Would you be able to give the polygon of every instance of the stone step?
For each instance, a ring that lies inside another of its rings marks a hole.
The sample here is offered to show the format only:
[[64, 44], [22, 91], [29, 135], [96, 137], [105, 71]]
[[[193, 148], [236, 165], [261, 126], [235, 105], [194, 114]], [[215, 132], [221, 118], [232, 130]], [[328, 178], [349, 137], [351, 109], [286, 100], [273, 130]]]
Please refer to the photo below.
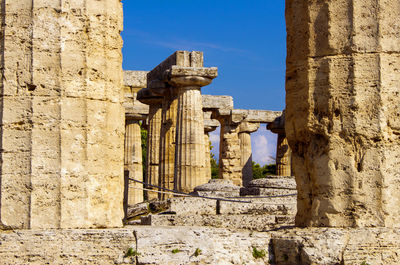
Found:
[[295, 215], [297, 210], [296, 200], [290, 202], [277, 204], [269, 202], [265, 202], [254, 200], [251, 201], [253, 202], [248, 204], [246, 203], [240, 203], [220, 201], [220, 205], [218, 210], [219, 214], [248, 214], [261, 215], [265, 214], [282, 215]]
[[257, 196], [275, 196], [284, 195], [297, 194], [297, 190], [278, 188], [271, 188], [253, 187], [248, 187], [244, 188], [241, 188], [240, 193], [241, 196], [250, 196], [248, 195]]
[[246, 229], [254, 231], [266, 231], [283, 226], [289, 226], [294, 225], [294, 216], [278, 215], [187, 215], [160, 214], [156, 215], [151, 215], [141, 218], [141, 225], [160, 226], [203, 226], [234, 229]]
[[294, 177], [286, 176], [268, 176], [267, 178], [255, 179], [249, 182], [250, 183], [246, 186], [249, 187], [270, 188], [278, 188], [296, 190], [296, 182]]

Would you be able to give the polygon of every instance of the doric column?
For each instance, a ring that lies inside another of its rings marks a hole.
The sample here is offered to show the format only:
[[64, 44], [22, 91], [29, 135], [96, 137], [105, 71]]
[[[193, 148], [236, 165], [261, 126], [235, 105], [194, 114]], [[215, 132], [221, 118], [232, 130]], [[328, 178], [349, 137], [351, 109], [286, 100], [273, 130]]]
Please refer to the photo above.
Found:
[[283, 111], [282, 116], [278, 117], [271, 123], [267, 124], [267, 129], [271, 130], [271, 132], [278, 134], [277, 140], [276, 161], [276, 174], [279, 176], [292, 176], [291, 150], [288, 144], [285, 132], [285, 111]]
[[[125, 148], [124, 165], [125, 171], [129, 171], [125, 175], [129, 176], [130, 179], [134, 179], [139, 181], [143, 181], [142, 153], [141, 140], [141, 128], [138, 120], [127, 120], [125, 126]], [[128, 194], [127, 201], [128, 205], [132, 205], [143, 201], [143, 184], [132, 181], [128, 181]]]
[[[147, 165], [145, 183], [159, 186], [159, 179], [160, 147], [161, 128], [162, 118], [162, 107], [161, 102], [154, 102], [150, 107], [148, 122], [149, 126], [148, 127], [147, 152], [147, 156], [146, 167]], [[158, 194], [154, 192], [147, 192], [147, 196], [148, 200], [158, 198]], [[149, 186], [146, 188], [157, 190], [153, 187]]]
[[[171, 89], [168, 93], [167, 91], [162, 104], [162, 121], [161, 128], [160, 149], [159, 153], [160, 157], [159, 173], [160, 183], [161, 187], [169, 189], [174, 189], [175, 158], [176, 127], [177, 117], [177, 106], [178, 100], [175, 92]], [[165, 199], [172, 196], [166, 194], [161, 194], [161, 199]]]
[[288, 31], [286, 87], [286, 134], [293, 153], [293, 161], [298, 191], [298, 198], [296, 224], [300, 226], [363, 227], [387, 226], [385, 227], [400, 227], [400, 208], [397, 204], [400, 200], [400, 137], [400, 98], [398, 94], [400, 85], [400, 43], [398, 21], [400, 13], [400, 3], [396, 1], [351, 1], [347, 0], [329, 1], [310, 1], [286, 0], [287, 33]]
[[240, 164], [242, 168], [242, 185], [245, 186], [253, 179], [252, 156], [251, 136], [250, 134], [258, 130], [260, 123], [250, 123], [245, 121], [240, 124], [239, 129], [240, 154]]
[[205, 156], [205, 172], [204, 177], [205, 177], [202, 183], [208, 183], [208, 181], [212, 178], [211, 165], [211, 155], [210, 144], [209, 133], [215, 130], [219, 126], [219, 122], [217, 120], [211, 119], [211, 116], [212, 112], [210, 111], [204, 111], [204, 136]]
[[173, 66], [168, 72], [168, 81], [173, 87], [177, 89], [177, 110], [176, 133], [175, 166], [175, 182], [174, 188], [179, 191], [190, 192], [198, 185], [202, 184], [205, 175], [204, 126], [204, 122], [201, 91], [201, 87], [210, 84], [213, 78], [217, 76], [217, 68], [198, 68]]
[[120, 1], [106, 0], [100, 2], [96, 0], [78, 1], [0, 0], [2, 22], [1, 26], [2, 38], [0, 46], [2, 57], [0, 129], [1, 144], [0, 225], [4, 228], [70, 228], [117, 227], [122, 225], [123, 213], [123, 138], [124, 126], [122, 102], [122, 58], [121, 53], [122, 41], [119, 33], [122, 29], [122, 5]]
[[239, 126], [241, 121], [246, 117], [247, 113], [235, 114], [235, 115], [230, 111], [227, 113], [222, 113], [219, 111], [215, 111], [217, 112], [213, 112], [213, 117], [219, 121], [221, 126], [220, 131], [220, 139], [219, 162], [219, 174], [220, 178], [225, 179], [231, 180], [234, 185], [240, 186], [242, 183], [242, 175], [241, 158], [239, 134]]
[[291, 150], [288, 144], [287, 138], [285, 133], [278, 133], [277, 143], [276, 160], [276, 174], [280, 176], [291, 176]]

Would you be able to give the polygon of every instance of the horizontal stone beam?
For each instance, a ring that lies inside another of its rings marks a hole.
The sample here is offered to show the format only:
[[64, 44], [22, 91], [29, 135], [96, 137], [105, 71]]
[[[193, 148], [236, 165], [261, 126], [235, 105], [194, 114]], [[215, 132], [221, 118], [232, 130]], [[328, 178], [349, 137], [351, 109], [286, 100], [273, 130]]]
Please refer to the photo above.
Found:
[[236, 109], [232, 110], [232, 121], [235, 122], [239, 122], [242, 120], [246, 120], [247, 122], [266, 123], [273, 123], [276, 118], [281, 116], [282, 115], [282, 111], [257, 110], [249, 110]]
[[268, 123], [266, 128], [274, 133], [285, 133], [285, 113], [283, 110], [283, 114], [275, 119], [274, 122], [270, 123]]
[[130, 71], [124, 70], [123, 72], [124, 86], [135, 88], [143, 88], [147, 87], [147, 77], [148, 71]]
[[229, 111], [233, 109], [233, 98], [230, 96], [224, 96], [206, 95], [202, 95], [202, 99], [203, 109], [208, 110], [218, 110], [216, 109], [225, 110], [229, 110]]
[[145, 120], [149, 112], [149, 106], [144, 104], [137, 100], [136, 95], [138, 91], [147, 86], [147, 71], [124, 71], [124, 99], [123, 106], [125, 109], [125, 119]]
[[195, 51], [191, 52], [187, 51], [177, 51], [162, 62], [151, 71], [148, 73], [147, 78], [148, 81], [158, 80], [162, 80], [164, 78], [164, 74], [166, 70], [170, 69], [173, 65], [185, 67], [203, 67], [203, 53]]

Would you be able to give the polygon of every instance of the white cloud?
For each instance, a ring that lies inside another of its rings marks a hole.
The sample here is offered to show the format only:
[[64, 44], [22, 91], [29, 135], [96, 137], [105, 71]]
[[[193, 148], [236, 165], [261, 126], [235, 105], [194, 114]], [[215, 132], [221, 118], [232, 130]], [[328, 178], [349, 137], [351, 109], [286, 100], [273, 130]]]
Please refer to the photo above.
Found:
[[276, 149], [276, 145], [277, 139], [276, 135], [269, 131], [265, 129], [265, 126], [261, 126], [259, 130], [252, 134], [252, 145], [253, 161], [260, 164], [262, 166], [268, 164], [275, 163]]
[[209, 132], [209, 137], [212, 144], [213, 148], [211, 151], [215, 156], [215, 157], [218, 162], [219, 154], [219, 150], [220, 132], [220, 128], [219, 126], [216, 130], [210, 133]]
[[[253, 161], [260, 164], [262, 166], [268, 164], [275, 163], [276, 150], [277, 136], [268, 130], [262, 125], [259, 130], [251, 135], [252, 148], [253, 156]], [[211, 151], [215, 156], [218, 161], [219, 153], [220, 130], [219, 126], [217, 129], [209, 134], [212, 144], [213, 148]]]

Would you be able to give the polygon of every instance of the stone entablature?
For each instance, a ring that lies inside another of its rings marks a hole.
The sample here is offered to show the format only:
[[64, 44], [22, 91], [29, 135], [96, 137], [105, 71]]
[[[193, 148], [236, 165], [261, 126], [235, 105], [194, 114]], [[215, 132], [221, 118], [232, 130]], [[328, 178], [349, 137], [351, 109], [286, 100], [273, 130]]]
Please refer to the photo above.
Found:
[[270, 123], [283, 114], [279, 111], [257, 110], [250, 110], [234, 109], [229, 111], [225, 109], [218, 109], [213, 111], [212, 118], [219, 120], [221, 124], [220, 145], [220, 155], [219, 160], [220, 178], [232, 180], [235, 185], [246, 185], [252, 178], [251, 142], [250, 133], [255, 132], [258, 128], [260, 123]]

